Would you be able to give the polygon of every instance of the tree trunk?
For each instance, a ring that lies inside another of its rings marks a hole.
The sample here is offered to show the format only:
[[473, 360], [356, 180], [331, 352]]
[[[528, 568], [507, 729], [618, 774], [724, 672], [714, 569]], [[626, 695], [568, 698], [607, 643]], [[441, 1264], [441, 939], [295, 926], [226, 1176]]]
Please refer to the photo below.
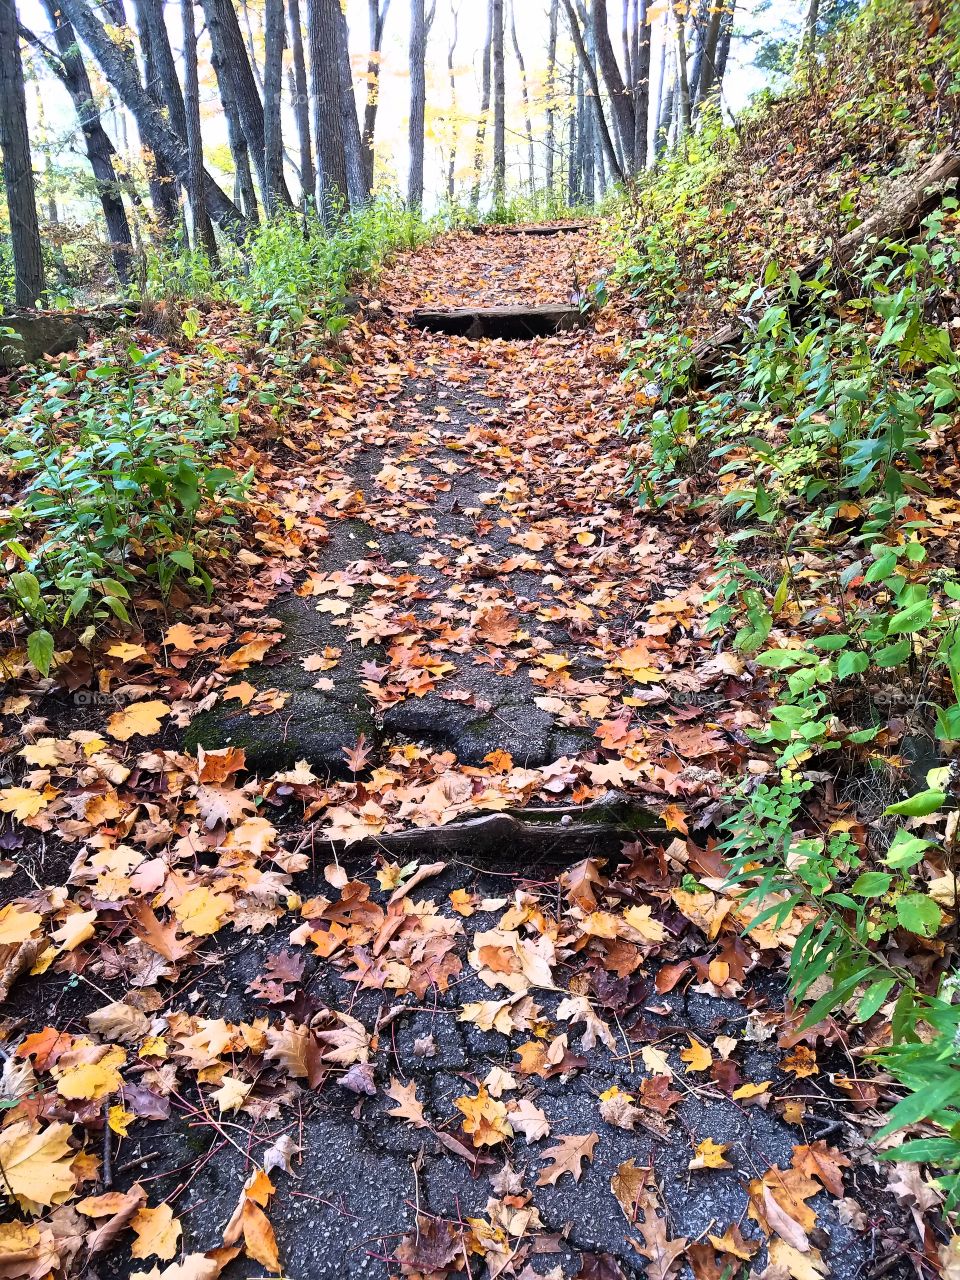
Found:
[[308, 0], [308, 34], [314, 117], [315, 152], [318, 172], [317, 206], [323, 218], [329, 225], [342, 210], [349, 208], [349, 195], [340, 98], [341, 92], [339, 61], [337, 46], [340, 16], [339, 0]]
[[720, 2], [714, 4], [710, 12], [700, 51], [699, 63], [694, 101], [694, 107], [697, 111], [706, 103], [712, 91], [718, 86], [717, 71], [717, 62], [722, 21], [725, 10]]
[[623, 0], [621, 31], [621, 36], [624, 64], [624, 80], [627, 85], [632, 85], [634, 77], [633, 64], [633, 46], [631, 38], [631, 26], [630, 22], [631, 12], [631, 0]]
[[[148, 184], [157, 223], [165, 230], [170, 230], [175, 226], [180, 214], [178, 197], [171, 170], [162, 157], [155, 153], [148, 174]], [[161, 114], [170, 111], [164, 99], [162, 79], [149, 27], [144, 16], [142, 21], [138, 15], [139, 38], [143, 65], [145, 91]], [[181, 116], [179, 131], [175, 122], [171, 119], [169, 123], [183, 147], [186, 147], [185, 124]], [[120, 42], [120, 47], [132, 55], [132, 46], [124, 19], [121, 23], [112, 23], [127, 32], [127, 38]], [[123, 14], [111, 13], [111, 21]]]
[[633, 88], [635, 123], [634, 150], [635, 168], [638, 172], [646, 168], [648, 156], [648, 124], [650, 105], [651, 31], [648, 16], [648, 0], [633, 0], [634, 9], [633, 13], [634, 23], [633, 31], [634, 51], [632, 63], [634, 77]]
[[722, 86], [724, 78], [732, 41], [736, 0], [729, 0], [725, 6], [718, 45], [716, 64], [716, 77], [718, 86]]
[[164, 17], [162, 0], [133, 0], [143, 49], [149, 48], [153, 74], [154, 100], [166, 109], [172, 129], [180, 137], [185, 140], [187, 136], [187, 126], [184, 97], [181, 90]]
[[524, 113], [524, 121], [528, 152], [529, 185], [531, 198], [536, 197], [535, 151], [526, 68], [516, 29], [514, 0], [510, 0], [510, 23], [511, 39], [520, 76], [522, 101]]
[[811, 60], [814, 55], [816, 48], [817, 26], [819, 18], [820, 0], [810, 0], [804, 24], [804, 28], [798, 52], [800, 63]]
[[591, 24], [592, 45], [611, 103], [611, 108], [616, 130], [624, 160], [623, 168], [625, 175], [633, 172], [636, 166], [633, 151], [636, 128], [632, 96], [621, 75], [609, 33], [606, 0], [593, 0]]
[[588, 82], [597, 126], [609, 167], [617, 181], [623, 181], [625, 176], [617, 155], [603, 109], [599, 82], [593, 62], [584, 43], [583, 36], [571, 0], [564, 0], [565, 7], [578, 56]]
[[[212, 45], [224, 75], [230, 79], [230, 90], [237, 109], [253, 165], [265, 211], [271, 207], [271, 186], [266, 173], [265, 128], [264, 110], [232, 0], [201, 0]], [[292, 208], [292, 201], [281, 173], [274, 187], [273, 202]]]
[[[697, 93], [706, 45], [706, 37], [712, 11], [714, 7], [710, 0], [701, 0], [695, 11], [690, 7], [688, 18], [688, 76], [692, 109], [697, 99]], [[691, 41], [694, 54], [690, 56]], [[719, 4], [723, 0], [718, 0], [717, 10], [719, 14]]]
[[583, 62], [577, 62], [570, 70], [570, 96], [575, 105], [570, 117], [569, 127], [570, 131], [569, 142], [567, 189], [567, 202], [569, 207], [574, 208], [580, 201], [580, 195], [582, 186], [581, 177], [582, 146], [580, 137], [583, 115]]
[[676, 51], [677, 75], [677, 102], [679, 114], [679, 130], [678, 137], [685, 137], [691, 126], [691, 107], [687, 64], [686, 41], [683, 19], [678, 8], [678, 0], [670, 0]]
[[[136, 120], [142, 139], [171, 170], [183, 185], [188, 184], [189, 162], [185, 148], [146, 93], [128, 52], [111, 38], [89, 8], [86, 0], [57, 0], [63, 13], [95, 57], [102, 70]], [[244, 216], [204, 169], [203, 178], [203, 192], [208, 211], [212, 219], [236, 239], [241, 239], [246, 228]]]
[[425, 0], [410, 0], [409, 64], [411, 93], [408, 132], [409, 165], [407, 191], [407, 202], [410, 209], [417, 210], [422, 205], [424, 189], [424, 164], [426, 84], [425, 76], [428, 27], [426, 16]]
[[506, 179], [505, 87], [504, 28], [504, 0], [492, 0], [492, 22], [493, 28], [492, 61], [494, 126], [493, 157], [493, 188], [495, 205], [502, 205], [505, 199]]
[[282, 118], [282, 72], [285, 31], [284, 0], [265, 0], [264, 105], [264, 127], [265, 171], [267, 186], [267, 212], [273, 214], [283, 204], [279, 192], [284, 180], [283, 165]]
[[113, 160], [115, 150], [103, 126], [84, 61], [71, 26], [64, 19], [55, 0], [43, 0], [59, 55], [58, 60], [44, 53], [47, 63], [63, 84], [70, 96], [84, 140], [85, 149], [94, 177], [111, 247], [111, 253], [118, 280], [123, 286], [129, 283], [131, 275], [132, 237]]
[[294, 109], [298, 132], [301, 191], [301, 201], [304, 205], [315, 197], [316, 183], [310, 129], [309, 97], [299, 0], [288, 0], [288, 16], [293, 66], [294, 94]]
[[259, 222], [259, 210], [252, 173], [249, 150], [233, 88], [233, 80], [226, 70], [223, 59], [223, 51], [218, 41], [211, 40], [211, 61], [217, 82], [227, 128], [230, 150], [235, 164], [235, 199], [253, 225]]
[[0, 0], [0, 141], [15, 272], [15, 300], [18, 306], [33, 307], [43, 295], [45, 282], [27, 118], [25, 84], [19, 44], [18, 19], [14, 0]]
[[181, 13], [183, 33], [184, 85], [183, 102], [188, 148], [188, 160], [189, 166], [187, 190], [191, 214], [194, 252], [202, 247], [211, 266], [217, 262], [216, 240], [203, 198], [203, 162], [201, 124], [199, 104], [199, 87], [194, 0], [181, 0]]
[[552, 193], [554, 189], [556, 134], [556, 110], [555, 106], [556, 86], [556, 64], [559, 9], [559, 0], [551, 0], [549, 19], [549, 29], [547, 63], [547, 81], [546, 85], [547, 101], [546, 121], [547, 125], [546, 150], [546, 185], [548, 192]]
[[[153, 98], [166, 113], [171, 128], [187, 148], [191, 171], [185, 190], [190, 203], [194, 247], [204, 246], [212, 262], [216, 260], [216, 246], [211, 223], [202, 198], [202, 145], [199, 128], [199, 89], [197, 84], [196, 148], [191, 149], [191, 136], [184, 94], [181, 89], [169, 39], [161, 0], [135, 0], [138, 28], [146, 37], [141, 36], [141, 45], [149, 51], [154, 81]], [[191, 73], [189, 64], [192, 58], [196, 75], [196, 36], [194, 19], [189, 29], [184, 28], [185, 85]], [[194, 149], [199, 167], [194, 175]]]
[[459, 16], [459, 6], [454, 5], [452, 9], [453, 19], [453, 30], [448, 49], [447, 65], [450, 96], [451, 139], [447, 178], [447, 199], [452, 203], [455, 196], [457, 144], [458, 138], [457, 111], [457, 95], [455, 69], [455, 54], [458, 38]]
[[381, 55], [385, 23], [391, 0], [383, 0], [382, 9], [380, 0], [368, 0], [370, 36], [370, 56], [368, 62], [368, 83], [361, 140], [365, 182], [368, 190], [373, 191], [375, 151], [375, 132], [379, 101]]
[[483, 53], [481, 83], [481, 108], [475, 136], [474, 165], [474, 182], [471, 195], [471, 205], [475, 209], [479, 206], [483, 169], [487, 120], [490, 106], [491, 88], [491, 73], [493, 34], [493, 0], [487, 0], [487, 28]]
[[345, 13], [338, 0], [335, 13], [337, 38], [336, 49], [339, 75], [341, 126], [345, 156], [348, 194], [352, 208], [359, 208], [367, 204], [371, 189], [365, 178], [359, 120], [357, 111], [349, 49], [349, 35]]
[[[665, 28], [661, 45], [661, 61], [658, 110], [655, 140], [655, 155], [658, 160], [665, 152], [668, 144], [670, 124], [672, 119], [677, 82], [676, 77], [676, 67], [675, 46], [672, 46], [673, 57], [671, 61], [668, 75], [667, 53], [668, 43], [668, 32]], [[669, 23], [669, 19], [665, 19], [666, 27]]]

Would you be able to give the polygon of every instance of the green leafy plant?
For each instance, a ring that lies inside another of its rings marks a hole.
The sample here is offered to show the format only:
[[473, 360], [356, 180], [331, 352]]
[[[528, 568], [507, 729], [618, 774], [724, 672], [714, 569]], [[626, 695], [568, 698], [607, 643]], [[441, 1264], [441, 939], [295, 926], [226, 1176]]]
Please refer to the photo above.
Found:
[[10, 575], [4, 594], [13, 611], [28, 620], [32, 628], [28, 644], [31, 661], [45, 674], [50, 668], [58, 628], [87, 619], [95, 624], [110, 617], [128, 623], [132, 588], [141, 578], [153, 579], [164, 596], [178, 577], [193, 587], [209, 590], [212, 582], [203, 560], [215, 553], [235, 522], [232, 506], [243, 499], [251, 477], [240, 478], [217, 459], [238, 429], [235, 417], [224, 413], [214, 396], [186, 385], [182, 371], [162, 365], [159, 354], [128, 349], [125, 362], [103, 364], [78, 381], [67, 368], [40, 375], [9, 427], [4, 443], [15, 469], [25, 480], [18, 504], [3, 518], [0, 535], [7, 557], [23, 566]]

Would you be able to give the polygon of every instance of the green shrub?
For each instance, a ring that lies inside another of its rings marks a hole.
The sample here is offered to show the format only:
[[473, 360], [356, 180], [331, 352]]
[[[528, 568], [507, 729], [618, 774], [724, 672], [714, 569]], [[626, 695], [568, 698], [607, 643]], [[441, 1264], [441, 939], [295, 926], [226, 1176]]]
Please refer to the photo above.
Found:
[[181, 370], [164, 366], [159, 355], [128, 349], [128, 363], [106, 363], [79, 378], [69, 369], [40, 374], [16, 416], [8, 423], [4, 446], [14, 468], [26, 481], [18, 503], [0, 523], [2, 546], [24, 566], [9, 577], [5, 592], [9, 607], [30, 623], [29, 657], [44, 674], [50, 669], [56, 630], [68, 624], [114, 617], [126, 623], [133, 584], [151, 578], [164, 596], [178, 577], [193, 587], [212, 587], [204, 559], [215, 552], [236, 521], [230, 507], [243, 498], [250, 480], [215, 462], [237, 430], [236, 417], [221, 413], [218, 396], [207, 387], [186, 386]]

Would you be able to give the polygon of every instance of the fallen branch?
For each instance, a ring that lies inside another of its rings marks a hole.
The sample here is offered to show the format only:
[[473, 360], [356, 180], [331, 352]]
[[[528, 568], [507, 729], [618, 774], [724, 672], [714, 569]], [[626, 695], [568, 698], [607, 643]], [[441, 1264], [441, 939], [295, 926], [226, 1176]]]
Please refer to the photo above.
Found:
[[608, 856], [618, 853], [623, 844], [641, 832], [663, 831], [656, 812], [641, 805], [636, 797], [612, 791], [589, 806], [543, 807], [504, 810], [456, 821], [440, 826], [407, 829], [344, 846], [342, 842], [332, 842], [340, 855], [367, 856], [378, 853], [393, 857], [427, 856], [497, 864], [516, 869], [553, 862], [565, 865], [591, 855]]
[[[940, 202], [960, 177], [960, 151], [943, 151], [933, 158], [922, 169], [898, 182], [888, 194], [882, 206], [853, 230], [797, 269], [797, 274], [802, 282], [812, 281], [826, 261], [830, 262], [834, 271], [842, 271], [854, 262], [858, 254], [872, 239], [905, 237], [916, 231], [922, 221]], [[724, 326], [716, 334], [693, 347], [690, 387], [699, 388], [729, 348], [740, 345], [751, 326], [752, 315], [748, 314]]]

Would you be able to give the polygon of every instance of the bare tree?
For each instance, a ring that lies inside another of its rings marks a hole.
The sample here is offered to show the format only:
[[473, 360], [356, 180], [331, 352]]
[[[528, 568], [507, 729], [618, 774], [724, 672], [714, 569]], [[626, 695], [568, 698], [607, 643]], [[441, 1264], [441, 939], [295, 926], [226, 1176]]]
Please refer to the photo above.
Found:
[[258, 182], [264, 208], [269, 210], [274, 202], [291, 208], [292, 200], [282, 175], [276, 176], [272, 187], [266, 172], [265, 126], [264, 110], [232, 0], [202, 0], [209, 35], [223, 73], [229, 80]]
[[[136, 120], [141, 138], [170, 168], [182, 185], [187, 186], [189, 164], [186, 148], [146, 93], [129, 49], [112, 39], [92, 12], [86, 0], [58, 0], [62, 11], [93, 54], [104, 73]], [[211, 219], [238, 239], [245, 230], [245, 217], [204, 169], [202, 182], [204, 198]]]
[[3, 157], [3, 168], [13, 254], [15, 281], [15, 302], [21, 306], [33, 306], [43, 294], [45, 282], [26, 108], [26, 95], [19, 41], [18, 18], [14, 0], [0, 0], [0, 147]]
[[[164, 93], [164, 78], [150, 26], [144, 13], [137, 12], [139, 41], [144, 77], [144, 88], [153, 103], [162, 112], [184, 148], [186, 144], [185, 121], [182, 110], [176, 116], [172, 114]], [[158, 224], [166, 230], [174, 227], [180, 215], [177, 190], [171, 170], [162, 156], [154, 152], [148, 178], [152, 203]], [[132, 54], [132, 38], [121, 3], [107, 6], [112, 26], [118, 29], [122, 46], [127, 54]], [[172, 83], [168, 73], [167, 84]], [[175, 91], [179, 95], [179, 82]], [[174, 73], [172, 81], [177, 81]]]
[[611, 111], [622, 156], [624, 172], [630, 172], [634, 167], [633, 153], [636, 129], [632, 94], [623, 80], [609, 34], [606, 0], [593, 0], [590, 26], [591, 50], [595, 55], [610, 99]]
[[362, 148], [365, 179], [369, 190], [373, 189], [375, 146], [375, 132], [379, 101], [380, 66], [385, 24], [391, 0], [368, 0], [370, 33], [370, 53], [368, 61], [368, 82], [362, 134]]
[[103, 126], [99, 109], [95, 100], [87, 69], [71, 26], [64, 18], [55, 0], [43, 0], [56, 45], [56, 53], [21, 25], [21, 35], [39, 50], [47, 65], [65, 87], [72, 101], [93, 175], [105, 222], [115, 271], [120, 284], [129, 284], [131, 270], [132, 236], [114, 163], [115, 150]]
[[474, 180], [471, 195], [471, 204], [475, 209], [479, 204], [484, 162], [486, 131], [490, 105], [493, 32], [493, 0], [487, 0], [487, 28], [483, 52], [481, 78], [481, 104], [474, 144]]
[[693, 110], [698, 111], [709, 98], [713, 90], [718, 84], [716, 72], [719, 43], [724, 7], [722, 0], [714, 0], [702, 38], [698, 53], [698, 63]]
[[314, 199], [316, 182], [310, 131], [309, 97], [299, 0], [288, 0], [288, 16], [292, 57], [292, 72], [294, 112], [298, 129], [301, 200]]
[[677, 81], [677, 97], [679, 113], [680, 137], [686, 136], [691, 126], [691, 106], [687, 64], [686, 38], [683, 19], [678, 6], [678, 0], [670, 0], [670, 9], [676, 53]]
[[546, 121], [547, 125], [546, 146], [546, 185], [549, 192], [553, 192], [555, 179], [556, 128], [556, 66], [559, 10], [559, 0], [551, 0], [549, 16], [549, 28], [547, 58], [547, 80], [546, 84], [547, 104]]
[[264, 48], [264, 165], [267, 188], [265, 201], [268, 213], [274, 213], [282, 201], [280, 191], [284, 181], [283, 167], [282, 116], [282, 70], [285, 33], [284, 0], [265, 0]]
[[633, 0], [633, 21], [631, 70], [633, 85], [635, 128], [633, 152], [635, 172], [642, 170], [647, 165], [648, 125], [650, 106], [651, 37], [648, 0]]
[[585, 44], [579, 20], [573, 7], [572, 0], [563, 0], [577, 54], [583, 69], [591, 97], [592, 105], [605, 156], [610, 169], [616, 180], [623, 182], [625, 175], [616, 151], [604, 111], [596, 69]]
[[362, 144], [349, 49], [349, 36], [345, 12], [338, 2], [335, 16], [337, 33], [336, 51], [339, 71], [341, 124], [346, 166], [348, 191], [351, 207], [359, 208], [366, 203], [370, 195], [370, 185], [366, 180], [362, 155]]
[[206, 210], [203, 194], [203, 162], [201, 124], [199, 105], [199, 83], [194, 0], [181, 0], [181, 15], [183, 32], [184, 88], [183, 101], [188, 148], [188, 169], [187, 192], [190, 205], [194, 249], [203, 248], [211, 265], [217, 262], [217, 248], [212, 226]]
[[455, 55], [458, 39], [460, 5], [455, 3], [452, 7], [453, 27], [448, 48], [447, 60], [448, 80], [450, 91], [450, 118], [452, 132], [447, 177], [447, 198], [452, 202], [455, 196], [456, 161], [457, 153], [457, 92], [455, 68]]
[[528, 151], [529, 184], [531, 197], [536, 195], [535, 154], [529, 95], [525, 63], [516, 28], [514, 1], [509, 0], [509, 10], [511, 39], [520, 76], [522, 101], [524, 110], [524, 120]]
[[424, 0], [410, 0], [409, 66], [410, 70], [411, 95], [408, 132], [409, 163], [407, 201], [411, 209], [419, 208], [423, 201], [424, 185], [425, 116], [426, 96], [426, 52], [436, 8], [435, 0], [427, 13]]
[[820, 0], [810, 0], [804, 24], [803, 32], [798, 52], [798, 61], [811, 60], [816, 49], [817, 24], [819, 20]]
[[308, 26], [312, 91], [314, 102], [314, 130], [318, 175], [318, 206], [324, 219], [329, 222], [341, 208], [350, 208], [352, 201], [344, 125], [346, 116], [341, 54], [345, 52], [346, 28], [339, 0], [308, 0]]
[[492, 61], [494, 126], [493, 165], [493, 187], [495, 204], [500, 204], [504, 200], [506, 180], [505, 85], [504, 28], [504, 0], [492, 0], [492, 20], [493, 28]]
[[252, 224], [260, 220], [250, 161], [250, 154], [233, 86], [233, 78], [228, 74], [224, 61], [224, 52], [219, 41], [211, 40], [211, 60], [218, 86], [220, 98], [227, 126], [230, 150], [234, 160], [235, 172], [234, 199]]

